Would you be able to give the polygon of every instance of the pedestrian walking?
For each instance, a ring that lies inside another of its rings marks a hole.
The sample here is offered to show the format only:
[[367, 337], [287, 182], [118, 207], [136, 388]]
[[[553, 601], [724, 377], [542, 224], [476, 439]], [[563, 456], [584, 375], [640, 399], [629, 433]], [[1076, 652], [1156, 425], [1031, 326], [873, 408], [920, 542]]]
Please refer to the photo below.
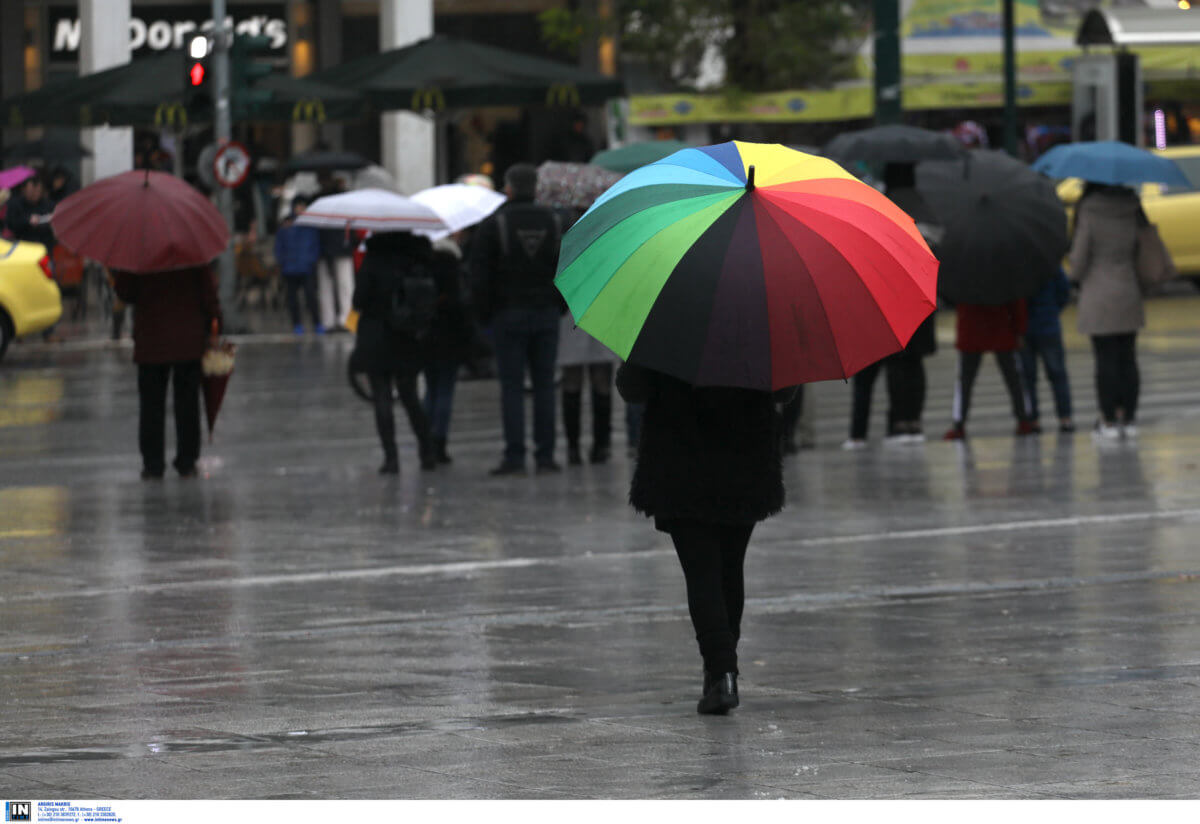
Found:
[[[317, 284], [321, 324], [327, 330], [344, 331], [351, 310], [356, 283], [353, 256], [358, 241], [353, 234], [342, 229], [321, 229], [320, 233], [321, 243], [321, 256], [317, 266]], [[345, 192], [345, 185], [341, 181], [336, 181], [321, 192], [321, 197]]]
[[1040, 426], [1037, 392], [1037, 366], [1040, 359], [1051, 387], [1060, 431], [1066, 433], [1074, 431], [1070, 385], [1067, 371], [1060, 316], [1070, 299], [1070, 284], [1060, 266], [1055, 277], [1028, 300], [1028, 327], [1021, 352], [1021, 364], [1029, 406], [1029, 417], [1034, 426]]
[[505, 176], [506, 203], [479, 226], [473, 239], [469, 265], [471, 293], [484, 323], [492, 325], [500, 389], [505, 447], [501, 463], [490, 473], [499, 476], [525, 473], [525, 374], [528, 369], [533, 385], [533, 425], [536, 468], [538, 472], [558, 472], [561, 468], [554, 460], [555, 430], [555, 400], [554, 377], [558, 346], [559, 320], [565, 306], [554, 282], [564, 222], [557, 212], [534, 202], [538, 170], [528, 163], [511, 166]]
[[172, 386], [177, 453], [172, 464], [182, 478], [195, 478], [201, 446], [200, 398], [201, 378], [201, 359], [207, 347], [214, 321], [218, 330], [222, 320], [215, 274], [210, 264], [169, 271], [136, 274], [118, 270], [112, 272], [115, 292], [121, 300], [135, 308], [133, 327], [134, 350], [133, 359], [138, 366], [139, 444], [143, 465], [141, 476], [147, 480], [163, 478], [165, 470], [165, 424], [167, 387]]
[[375, 420], [385, 459], [379, 470], [380, 474], [398, 474], [399, 464], [393, 409], [393, 385], [404, 408], [417, 441], [420, 464], [423, 469], [436, 468], [428, 418], [417, 394], [417, 378], [422, 367], [421, 340], [429, 330], [436, 308], [436, 284], [432, 273], [431, 248], [428, 238], [407, 232], [374, 233], [366, 242], [367, 248], [353, 296], [353, 306], [359, 313], [356, 347], [353, 357], [368, 377], [373, 397]]
[[956, 305], [956, 345], [959, 355], [952, 411], [952, 424], [943, 437], [947, 440], [960, 440], [966, 438], [966, 426], [974, 384], [984, 353], [993, 353], [1010, 397], [1011, 407], [1016, 424], [1015, 435], [1022, 436], [1034, 434], [1041, 430], [1030, 420], [1028, 403], [1018, 353], [1021, 347], [1021, 340], [1027, 329], [1028, 315], [1025, 298], [1005, 304], [993, 305], [960, 304]]
[[1095, 360], [1095, 386], [1101, 415], [1094, 430], [1099, 437], [1110, 439], [1135, 436], [1140, 386], [1140, 376], [1136, 356], [1136, 334], [1145, 322], [1143, 298], [1136, 270], [1137, 238], [1139, 225], [1146, 220], [1136, 193], [1128, 187], [1088, 183], [1077, 205], [1075, 229], [1069, 259], [1072, 279], [1079, 284], [1078, 327], [1080, 333], [1090, 336]]
[[618, 369], [617, 389], [626, 401], [646, 404], [629, 501], [638, 512], [655, 519], [656, 529], [670, 534], [686, 580], [689, 611], [703, 662], [702, 696], [696, 709], [702, 714], [723, 714], [737, 706], [738, 646], [744, 606], [744, 559], [755, 524], [783, 509], [781, 419], [775, 403], [791, 400], [791, 389], [775, 393], [740, 388], [696, 387], [661, 373], [626, 363]]
[[314, 332], [319, 335], [324, 334], [325, 328], [320, 320], [316, 282], [316, 269], [321, 256], [321, 239], [319, 230], [308, 226], [296, 225], [295, 218], [304, 213], [309, 203], [308, 197], [298, 196], [293, 201], [290, 217], [277, 229], [274, 248], [275, 255], [286, 289], [288, 306], [294, 333], [301, 336], [305, 331], [300, 310], [299, 295], [303, 293], [306, 307], [311, 317]]
[[433, 243], [431, 263], [437, 290], [437, 306], [430, 330], [422, 344], [425, 382], [424, 407], [430, 422], [432, 445], [438, 463], [452, 463], [447, 448], [453, 404], [459, 369], [478, 352], [480, 338], [466, 303], [461, 249], [451, 236]]

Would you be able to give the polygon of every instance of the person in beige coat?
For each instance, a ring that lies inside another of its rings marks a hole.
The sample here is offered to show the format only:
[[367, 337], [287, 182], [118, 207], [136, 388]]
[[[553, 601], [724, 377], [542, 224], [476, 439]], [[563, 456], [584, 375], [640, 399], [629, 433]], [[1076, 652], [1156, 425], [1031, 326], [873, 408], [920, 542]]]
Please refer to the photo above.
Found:
[[1136, 270], [1137, 235], [1140, 223], [1146, 220], [1136, 193], [1127, 187], [1088, 183], [1076, 209], [1076, 223], [1070, 253], [1071, 279], [1079, 284], [1078, 330], [1091, 337], [1095, 360], [1095, 382], [1101, 417], [1096, 426], [1097, 433], [1104, 438], [1130, 437], [1136, 434], [1136, 419], [1140, 382], [1135, 347], [1137, 333], [1145, 321], [1142, 294]]

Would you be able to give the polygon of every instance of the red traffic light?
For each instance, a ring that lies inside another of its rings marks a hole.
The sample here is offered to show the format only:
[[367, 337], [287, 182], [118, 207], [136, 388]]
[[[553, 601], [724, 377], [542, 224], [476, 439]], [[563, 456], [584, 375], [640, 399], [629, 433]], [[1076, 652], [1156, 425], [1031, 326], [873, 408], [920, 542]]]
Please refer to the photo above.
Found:
[[205, 66], [201, 63], [197, 62], [192, 65], [189, 71], [189, 76], [192, 86], [199, 86], [203, 84], [206, 72]]

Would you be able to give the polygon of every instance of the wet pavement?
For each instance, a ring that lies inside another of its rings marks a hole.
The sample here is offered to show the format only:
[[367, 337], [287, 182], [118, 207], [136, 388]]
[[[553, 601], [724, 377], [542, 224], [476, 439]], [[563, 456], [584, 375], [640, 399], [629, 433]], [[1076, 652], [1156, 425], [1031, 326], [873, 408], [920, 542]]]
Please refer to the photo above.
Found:
[[[136, 439], [136, 385], [128, 347], [95, 340], [14, 344], [0, 372], [0, 796], [44, 798], [1200, 798], [1200, 510], [1200, 300], [1182, 293], [1151, 305], [1151, 330], [1141, 337], [1144, 410], [1137, 440], [1096, 444], [1086, 429], [1095, 414], [1087, 343], [1070, 335], [1069, 360], [1081, 432], [1014, 439], [997, 370], [985, 362], [966, 443], [881, 444], [882, 380], [869, 450], [842, 452], [850, 392], [842, 383], [814, 386], [817, 446], [787, 462], [788, 509], [756, 530], [748, 558], [740, 709], [724, 719], [696, 715], [701, 668], [687, 618], [683, 581], [668, 540], [625, 505], [630, 466], [619, 426], [615, 460], [550, 476], [487, 478], [500, 453], [496, 385], [488, 380], [460, 383], [447, 468], [420, 473], [410, 436], [401, 443], [402, 475], [383, 480], [369, 408], [350, 393], [342, 373], [350, 339], [260, 336], [243, 342], [232, 386], [199, 480], [140, 481]], [[943, 316], [925, 423], [934, 436], [948, 424], [953, 363], [950, 315]]]

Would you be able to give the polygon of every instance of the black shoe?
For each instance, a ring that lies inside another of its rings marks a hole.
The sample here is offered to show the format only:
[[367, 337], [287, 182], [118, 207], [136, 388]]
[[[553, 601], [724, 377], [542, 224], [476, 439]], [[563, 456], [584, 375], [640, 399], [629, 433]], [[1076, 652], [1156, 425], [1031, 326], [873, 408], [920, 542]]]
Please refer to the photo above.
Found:
[[178, 473], [181, 479], [193, 479], [199, 476], [196, 467], [193, 466], [185, 469], [179, 469]]
[[436, 451], [432, 445], [428, 445], [423, 447], [419, 448], [419, 460], [421, 469], [427, 471], [437, 469], [438, 463]]
[[399, 464], [397, 459], [391, 458], [387, 458], [379, 468], [378, 472], [382, 475], [394, 475], [399, 474]]
[[595, 464], [604, 464], [608, 462], [610, 454], [609, 448], [605, 446], [593, 446], [590, 455], [590, 463]]
[[437, 462], [441, 464], [451, 464], [452, 460], [447, 451], [447, 442], [445, 438], [434, 439], [434, 449]]
[[562, 471], [562, 467], [558, 464], [551, 460], [552, 461], [539, 462], [536, 467], [536, 474], [548, 474], [559, 473]]
[[164, 471], [154, 471], [147, 469], [143, 469], [141, 473], [141, 480], [161, 480], [164, 476]]
[[737, 707], [740, 703], [737, 690], [736, 673], [729, 672], [714, 676], [705, 671], [705, 691], [697, 706], [697, 713], [704, 714], [724, 715], [730, 710]]
[[577, 445], [568, 445], [567, 450], [567, 457], [568, 465], [573, 466], [578, 466], [582, 464], [582, 455], [579, 446]]
[[523, 463], [512, 463], [505, 461], [488, 473], [492, 476], [526, 475], [526, 470]]

